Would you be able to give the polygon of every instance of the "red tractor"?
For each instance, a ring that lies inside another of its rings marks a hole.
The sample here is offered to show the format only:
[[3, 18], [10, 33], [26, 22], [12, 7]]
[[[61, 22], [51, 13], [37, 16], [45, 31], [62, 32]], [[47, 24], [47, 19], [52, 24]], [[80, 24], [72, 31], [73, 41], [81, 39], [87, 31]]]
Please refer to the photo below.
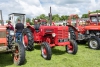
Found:
[[[18, 42], [18, 43], [15, 42], [15, 38], [14, 31], [12, 30], [8, 30], [6, 25], [4, 25], [4, 22], [2, 20], [2, 12], [0, 9], [0, 16], [1, 16], [0, 20], [2, 21], [0, 27], [0, 53], [7, 52], [11, 52], [12, 54], [14, 64], [18, 65], [22, 65], [24, 63], [25, 59], [25, 49], [22, 42]], [[8, 60], [8, 62], [9, 62], [9, 61]]]
[[[79, 19], [77, 15], [72, 15], [70, 16], [68, 21], [67, 22], [68, 26], [70, 26], [76, 28], [75, 30], [77, 31], [74, 31], [74, 29], [71, 29], [71, 36], [75, 36], [70, 38], [75, 39], [78, 41], [78, 42], [86, 44], [87, 41], [89, 46], [89, 47], [93, 49], [98, 49], [96, 50], [100, 49], [100, 13], [91, 13], [93, 14], [89, 14], [89, 20], [83, 21]], [[75, 20], [74, 21], [74, 22], [71, 21]], [[75, 34], [77, 35], [74, 35]]]
[[52, 55], [51, 48], [57, 46], [65, 46], [66, 52], [70, 53], [71, 54], [76, 54], [78, 49], [78, 48], [77, 44], [75, 40], [70, 39], [70, 38], [69, 34], [70, 36], [69, 27], [67, 26], [56, 26], [52, 25], [51, 21], [52, 17], [51, 10], [50, 8], [49, 18], [50, 16], [50, 25], [43, 25], [39, 24], [37, 20], [34, 20], [37, 22], [33, 25], [35, 26], [26, 26], [28, 27], [24, 29], [23, 32], [23, 43], [26, 49], [28, 50], [32, 50], [34, 47], [34, 43], [42, 44], [41, 45], [41, 54], [44, 59], [49, 60], [50, 60]]

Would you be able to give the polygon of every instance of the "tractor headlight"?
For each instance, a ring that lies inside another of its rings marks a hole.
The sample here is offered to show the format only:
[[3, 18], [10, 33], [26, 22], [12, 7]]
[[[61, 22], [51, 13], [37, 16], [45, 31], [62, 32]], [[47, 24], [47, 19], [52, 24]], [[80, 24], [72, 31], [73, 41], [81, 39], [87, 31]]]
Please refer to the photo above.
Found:
[[52, 37], [55, 37], [57, 35], [54, 33], [52, 33]]
[[10, 35], [14, 36], [12, 35], [14, 35], [14, 31], [10, 30]]

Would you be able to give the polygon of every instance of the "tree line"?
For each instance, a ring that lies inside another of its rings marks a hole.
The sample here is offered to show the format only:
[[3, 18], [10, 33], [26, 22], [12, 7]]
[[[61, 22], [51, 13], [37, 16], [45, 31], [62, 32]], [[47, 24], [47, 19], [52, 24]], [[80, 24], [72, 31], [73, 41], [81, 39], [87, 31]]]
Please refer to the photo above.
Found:
[[[55, 22], [68, 20], [69, 15], [63, 15], [61, 16], [57, 14], [53, 15], [52, 16], [52, 21], [54, 21]], [[26, 22], [29, 22], [30, 24], [34, 24], [34, 20], [37, 19], [44, 19], [48, 21], [49, 19], [49, 17], [44, 14], [40, 14], [42, 15], [38, 16], [35, 18], [29, 19], [31, 18], [26, 18]], [[88, 12], [87, 14], [83, 14], [81, 18], [88, 18], [88, 14], [91, 13], [98, 13], [96, 12], [100, 13], [100, 10], [95, 10], [97, 11]], [[79, 17], [79, 16], [78, 15], [78, 17]]]
[[81, 18], [88, 18], [89, 13], [100, 13], [100, 10], [98, 10], [94, 11], [90, 12], [90, 10], [87, 14], [83, 14]]
[[[57, 14], [53, 15], [52, 16], [52, 21], [56, 22], [60, 21], [64, 21], [67, 20], [69, 16], [68, 15], [64, 15], [60, 16]], [[44, 14], [40, 14], [42, 15], [35, 17], [37, 18], [33, 18], [32, 21], [30, 18], [26, 18], [26, 22], [30, 22], [30, 24], [34, 24], [34, 20], [37, 19], [44, 19], [48, 21], [49, 19], [49, 17]]]

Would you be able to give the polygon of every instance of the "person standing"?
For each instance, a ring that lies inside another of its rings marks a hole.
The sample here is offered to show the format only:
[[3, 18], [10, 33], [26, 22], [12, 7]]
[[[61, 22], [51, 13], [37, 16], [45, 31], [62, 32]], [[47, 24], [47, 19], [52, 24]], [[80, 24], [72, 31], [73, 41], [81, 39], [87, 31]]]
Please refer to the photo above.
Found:
[[16, 42], [18, 42], [18, 40], [22, 42], [22, 32], [24, 28], [24, 24], [22, 23], [21, 22], [18, 18], [18, 22], [15, 26], [16, 39]]
[[[11, 25], [11, 21], [8, 21], [7, 27], [5, 28], [7, 28], [7, 32], [10, 33], [11, 30], [14, 31], [14, 28], [12, 24]], [[10, 45], [12, 41], [14, 38], [12, 35], [8, 34], [7, 33], [8, 43], [8, 48], [11, 48], [11, 45]]]

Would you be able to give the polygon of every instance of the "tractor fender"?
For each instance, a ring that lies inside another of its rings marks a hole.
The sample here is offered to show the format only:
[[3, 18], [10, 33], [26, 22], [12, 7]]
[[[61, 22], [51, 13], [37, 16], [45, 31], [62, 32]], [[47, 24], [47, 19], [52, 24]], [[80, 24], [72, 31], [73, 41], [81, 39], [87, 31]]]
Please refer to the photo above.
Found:
[[53, 39], [52, 34], [46, 34], [41, 38], [43, 38], [43, 42], [48, 42], [50, 45], [51, 41], [52, 43], [53, 41], [52, 37]]
[[78, 30], [74, 27], [70, 25], [68, 25], [70, 34], [70, 38], [74, 40], [76, 40], [78, 37]]
[[70, 29], [70, 27], [74, 29], [75, 32], [78, 32], [78, 30], [74, 27], [71, 25], [66, 25], [69, 27]]
[[33, 31], [35, 30], [33, 26], [27, 26], [26, 28], [30, 29], [31, 32], [35, 32]]

